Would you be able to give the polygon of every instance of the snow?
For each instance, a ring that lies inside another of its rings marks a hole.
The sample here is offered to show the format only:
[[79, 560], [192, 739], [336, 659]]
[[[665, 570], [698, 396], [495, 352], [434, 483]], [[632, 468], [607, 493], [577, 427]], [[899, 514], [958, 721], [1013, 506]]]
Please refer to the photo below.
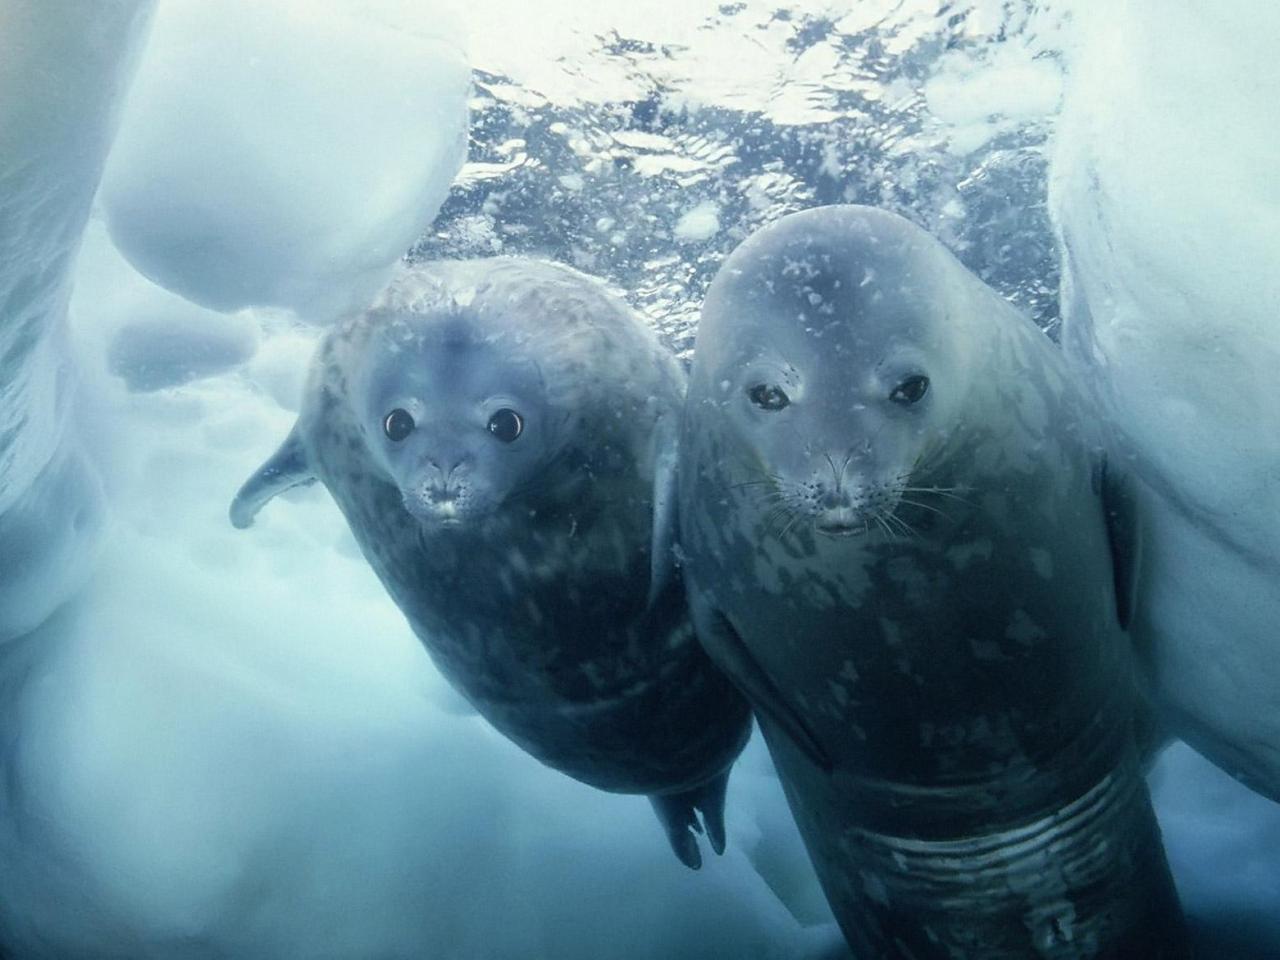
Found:
[[372, 6], [357, 0], [226, 0], [168, 0], [162, 5], [103, 182], [101, 199], [112, 238], [131, 263], [153, 281], [205, 307], [227, 311], [254, 305], [288, 307], [317, 322], [368, 301], [385, 281], [391, 267], [431, 222], [465, 156], [469, 71], [460, 28], [440, 3], [381, 2]]

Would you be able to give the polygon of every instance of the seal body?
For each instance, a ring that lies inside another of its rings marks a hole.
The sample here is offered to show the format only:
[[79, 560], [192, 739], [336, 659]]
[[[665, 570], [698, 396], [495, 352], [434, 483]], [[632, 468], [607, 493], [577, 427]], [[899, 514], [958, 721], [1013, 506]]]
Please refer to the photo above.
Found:
[[751, 698], [824, 889], [857, 956], [899, 958], [1137, 958], [1186, 956], [1180, 913], [1141, 771], [1139, 699], [1127, 634], [1136, 533], [1120, 483], [1100, 455], [1090, 416], [1049, 339], [966, 270], [934, 239], [899, 217], [865, 207], [831, 207], [794, 214], [754, 235], [727, 260], [709, 291], [698, 335], [681, 444], [681, 539], [695, 622], [707, 650]]
[[370, 563], [442, 672], [485, 718], [537, 759], [601, 790], [649, 794], [682, 861], [698, 866], [695, 809], [701, 813], [714, 848], [723, 849], [722, 806], [729, 767], [749, 735], [750, 709], [729, 682], [712, 666], [696, 640], [673, 564], [675, 442], [684, 390], [684, 373], [638, 316], [594, 281], [566, 267], [500, 258], [406, 268], [370, 310], [333, 328], [318, 347], [298, 424], [282, 448], [243, 488], [232, 507], [232, 522], [246, 527], [261, 504], [285, 487], [317, 477], [331, 492]]

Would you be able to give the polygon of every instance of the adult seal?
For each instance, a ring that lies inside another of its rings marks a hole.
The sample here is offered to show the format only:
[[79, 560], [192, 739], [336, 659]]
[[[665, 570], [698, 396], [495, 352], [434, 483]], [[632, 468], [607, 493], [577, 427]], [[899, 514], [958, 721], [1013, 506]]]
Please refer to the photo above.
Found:
[[709, 291], [699, 329], [681, 442], [680, 525], [693, 615], [705, 648], [751, 698], [823, 888], [857, 957], [970, 960], [1187, 957], [1183, 924], [1143, 777], [1136, 732], [1139, 704], [1127, 635], [1135, 532], [1122, 487], [1102, 462], [1087, 409], [1050, 341], [918, 227], [884, 211], [845, 205], [791, 215], [751, 237], [725, 262]]
[[243, 487], [230, 507], [233, 524], [246, 528], [264, 502], [288, 487], [318, 479], [330, 490], [365, 556], [443, 674], [494, 726], [540, 761], [601, 790], [648, 794], [679, 859], [694, 869], [702, 862], [694, 831], [705, 830], [716, 853], [724, 847], [723, 807], [728, 770], [749, 734], [750, 708], [700, 649], [687, 613], [683, 584], [673, 571], [675, 441], [685, 385], [683, 370], [637, 315], [590, 278], [563, 266], [511, 259], [421, 264], [403, 270], [369, 310], [334, 327], [317, 348], [298, 421], [280, 449]]

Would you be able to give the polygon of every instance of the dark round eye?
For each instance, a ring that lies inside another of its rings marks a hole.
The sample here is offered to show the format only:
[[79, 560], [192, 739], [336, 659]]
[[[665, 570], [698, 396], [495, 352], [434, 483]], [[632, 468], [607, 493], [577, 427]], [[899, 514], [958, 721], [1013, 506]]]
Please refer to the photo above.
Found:
[[910, 405], [919, 402], [927, 393], [929, 386], [929, 378], [922, 375], [913, 375], [904, 380], [894, 388], [889, 397], [892, 402], [902, 405]]
[[789, 405], [790, 399], [784, 390], [777, 385], [761, 383], [748, 388], [748, 396], [751, 402], [762, 409], [770, 411], [780, 410]]
[[387, 437], [394, 442], [401, 442], [412, 433], [416, 425], [412, 415], [407, 411], [401, 408], [396, 408], [386, 415], [383, 422], [384, 431]]
[[514, 441], [522, 434], [524, 425], [523, 420], [519, 413], [509, 408], [501, 408], [492, 415], [487, 425], [488, 429], [493, 436], [504, 443], [510, 443]]

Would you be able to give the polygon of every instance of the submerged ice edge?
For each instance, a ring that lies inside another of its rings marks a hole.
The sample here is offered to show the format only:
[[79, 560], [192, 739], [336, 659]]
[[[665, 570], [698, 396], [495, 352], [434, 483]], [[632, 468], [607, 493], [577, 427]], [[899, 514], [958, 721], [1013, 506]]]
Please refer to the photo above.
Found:
[[105, 506], [96, 469], [85, 454], [75, 421], [81, 407], [78, 376], [67, 343], [67, 307], [73, 266], [122, 103], [153, 10], [149, 0], [101, 5], [83, 0], [52, 0], [42, 5], [6, 0], [0, 6], [0, 91], [0, 283], [0, 495], [0, 643], [33, 629], [81, 586], [91, 569]]

